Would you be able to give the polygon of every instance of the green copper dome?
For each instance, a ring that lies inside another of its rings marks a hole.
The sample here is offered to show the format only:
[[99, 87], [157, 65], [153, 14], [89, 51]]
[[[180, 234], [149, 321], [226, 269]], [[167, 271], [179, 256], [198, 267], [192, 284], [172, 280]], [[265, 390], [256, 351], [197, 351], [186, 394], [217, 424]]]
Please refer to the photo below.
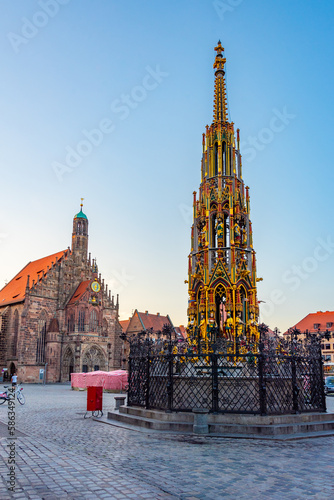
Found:
[[88, 220], [86, 215], [82, 212], [82, 208], [79, 213], [74, 216], [74, 219], [81, 218], [83, 219], [87, 219]]

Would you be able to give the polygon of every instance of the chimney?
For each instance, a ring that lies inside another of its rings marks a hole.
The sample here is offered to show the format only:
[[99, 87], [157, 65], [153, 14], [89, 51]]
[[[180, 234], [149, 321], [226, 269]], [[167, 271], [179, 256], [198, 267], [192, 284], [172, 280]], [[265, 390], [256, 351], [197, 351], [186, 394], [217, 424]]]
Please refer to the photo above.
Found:
[[158, 311], [157, 314], [158, 318], [160, 315], [160, 313]]
[[148, 315], [148, 311], [145, 311], [145, 314]]

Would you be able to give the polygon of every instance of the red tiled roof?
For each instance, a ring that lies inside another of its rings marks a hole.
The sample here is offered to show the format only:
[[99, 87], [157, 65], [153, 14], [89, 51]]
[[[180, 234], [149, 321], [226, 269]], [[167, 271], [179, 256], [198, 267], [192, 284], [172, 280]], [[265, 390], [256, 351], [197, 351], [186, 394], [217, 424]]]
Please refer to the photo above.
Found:
[[154, 332], [161, 330], [165, 324], [171, 324], [171, 322], [168, 316], [163, 316], [156, 314], [150, 314], [147, 312], [141, 312], [137, 311], [139, 317], [143, 325], [144, 330], [145, 329], [150, 329], [152, 328]]
[[91, 280], [85, 280], [87, 281], [82, 281], [78, 286], [73, 295], [68, 303], [68, 305], [73, 304], [79, 301], [84, 293], [86, 292], [88, 287], [91, 282]]
[[[316, 313], [311, 313], [309, 314], [295, 325], [292, 327], [299, 329], [302, 333], [307, 330], [311, 333], [317, 332], [319, 328], [322, 333], [327, 329], [334, 330], [334, 311], [327, 311], [325, 312], [319, 311]], [[332, 323], [332, 326], [327, 326], [328, 323]], [[314, 327], [314, 325], [319, 325], [319, 327]], [[285, 335], [289, 333], [285, 332]]]
[[123, 320], [119, 321], [119, 323], [121, 326], [123, 333], [126, 333], [128, 326], [130, 322], [130, 319], [126, 320]]
[[187, 334], [186, 329], [184, 326], [185, 325], [180, 325], [179, 327], [175, 327], [175, 331], [181, 336], [185, 339], [187, 338]]
[[0, 308], [4, 305], [12, 304], [24, 301], [28, 274], [30, 278], [30, 289], [32, 286], [33, 279], [35, 282], [47, 272], [47, 267], [51, 268], [53, 262], [54, 264], [63, 257], [65, 251], [61, 251], [51, 255], [28, 263], [11, 281], [0, 290]]

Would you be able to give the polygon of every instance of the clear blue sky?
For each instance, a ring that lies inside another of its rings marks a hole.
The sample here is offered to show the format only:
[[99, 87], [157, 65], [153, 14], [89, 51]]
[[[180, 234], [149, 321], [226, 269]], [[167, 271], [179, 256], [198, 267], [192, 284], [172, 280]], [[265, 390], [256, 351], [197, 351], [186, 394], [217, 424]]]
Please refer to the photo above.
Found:
[[[263, 279], [258, 288], [259, 299], [263, 301], [260, 320], [283, 331], [310, 312], [333, 310], [333, 265], [334, 261], [332, 136], [333, 132], [333, 2], [247, 0], [114, 1], [90, 0], [17, 0], [13, 2], [0, 1], [0, 48], [2, 75], [0, 82], [1, 174], [0, 219], [0, 287], [28, 262], [65, 248], [71, 244], [72, 219], [84, 197], [84, 210], [89, 219], [90, 249], [98, 261], [100, 271], [114, 293], [119, 293], [121, 319], [126, 319], [135, 308], [169, 314], [175, 324], [186, 323], [187, 293], [187, 258], [190, 248], [192, 192], [198, 189], [200, 179], [201, 135], [212, 119], [214, 45], [221, 39], [227, 59], [227, 81], [230, 117], [241, 130], [244, 180], [250, 186], [251, 208], [258, 273]], [[74, 158], [72, 151], [79, 149], [81, 155]]]

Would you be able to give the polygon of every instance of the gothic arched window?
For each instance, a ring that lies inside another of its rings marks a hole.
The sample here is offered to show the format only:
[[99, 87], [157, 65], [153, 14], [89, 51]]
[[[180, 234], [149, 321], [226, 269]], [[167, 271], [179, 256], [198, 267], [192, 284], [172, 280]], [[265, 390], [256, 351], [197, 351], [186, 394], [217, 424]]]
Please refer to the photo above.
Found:
[[90, 331], [92, 332], [96, 332], [98, 329], [98, 321], [97, 314], [96, 310], [92, 310], [90, 314]]
[[45, 352], [46, 330], [46, 324], [47, 326], [46, 319], [47, 319], [45, 311], [43, 311], [40, 316], [37, 323], [37, 333], [36, 356], [36, 363], [43, 364], [45, 363]]
[[219, 159], [218, 152], [218, 144], [216, 141], [214, 148], [214, 176], [217, 176], [218, 174], [218, 157]]
[[85, 311], [83, 310], [79, 310], [78, 319], [78, 332], [84, 332], [85, 330]]
[[13, 335], [12, 346], [12, 353], [13, 357], [16, 357], [17, 353], [17, 343], [18, 339], [19, 323], [19, 315], [17, 309], [16, 309], [14, 313]]
[[222, 167], [222, 172], [224, 176], [227, 175], [226, 166], [226, 142], [223, 142], [222, 145], [222, 163], [223, 169]]
[[71, 313], [68, 318], [68, 333], [71, 333], [75, 331], [75, 324], [74, 315], [75, 314]]

